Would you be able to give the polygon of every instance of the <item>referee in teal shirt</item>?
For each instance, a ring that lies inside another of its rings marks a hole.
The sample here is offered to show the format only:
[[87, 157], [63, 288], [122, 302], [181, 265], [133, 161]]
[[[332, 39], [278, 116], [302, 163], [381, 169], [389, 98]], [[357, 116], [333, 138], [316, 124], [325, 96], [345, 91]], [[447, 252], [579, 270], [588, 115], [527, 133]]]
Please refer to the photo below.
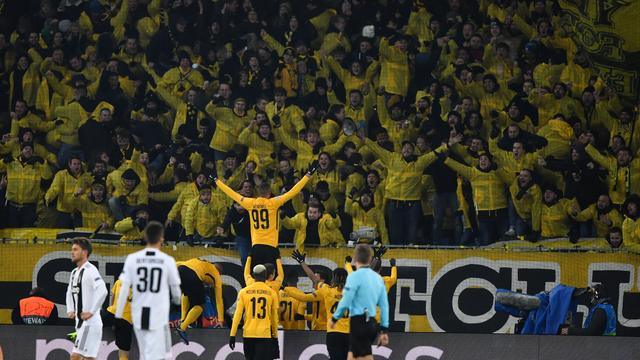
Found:
[[[371, 346], [379, 332], [378, 345], [387, 345], [389, 341], [387, 332], [389, 324], [389, 309], [387, 295], [382, 277], [377, 273], [369, 268], [372, 255], [369, 245], [361, 244], [356, 246], [354, 256], [357, 270], [348, 275], [342, 295], [343, 295], [328, 325], [331, 329], [347, 310], [350, 317], [349, 358], [356, 360], [361, 359], [373, 360], [372, 350]], [[381, 323], [379, 329], [375, 319], [376, 309], [379, 305], [381, 312]]]

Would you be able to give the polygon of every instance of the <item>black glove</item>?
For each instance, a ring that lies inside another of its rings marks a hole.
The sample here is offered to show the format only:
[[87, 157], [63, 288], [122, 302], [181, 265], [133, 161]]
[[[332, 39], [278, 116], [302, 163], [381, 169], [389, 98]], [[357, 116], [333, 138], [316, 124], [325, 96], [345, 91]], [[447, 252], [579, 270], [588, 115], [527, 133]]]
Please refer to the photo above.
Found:
[[335, 219], [337, 216], [336, 212], [334, 211], [329, 211], [328, 213], [331, 217]]
[[355, 187], [353, 187], [350, 191], [348, 195], [348, 196], [349, 199], [353, 199], [355, 196], [359, 191], [359, 189]]
[[275, 359], [279, 359], [280, 357], [280, 352], [278, 338], [273, 338], [271, 339], [272, 343], [272, 358]]
[[294, 250], [292, 254], [292, 258], [296, 261], [301, 264], [301, 263], [305, 262], [306, 256], [306, 254], [302, 253], [301, 254], [298, 250]]
[[345, 257], [345, 263], [350, 263], [348, 264], [352, 263], [352, 257], [348, 255], [348, 256]]
[[231, 336], [229, 339], [229, 346], [233, 351], [235, 348], [235, 346], [236, 340], [234, 336]]
[[275, 114], [276, 115], [273, 115], [271, 119], [275, 128], [277, 128], [281, 126], [281, 119], [279, 115]]
[[314, 160], [310, 165], [308, 169], [307, 170], [307, 174], [312, 175], [316, 172], [319, 166], [318, 164], [318, 160]]
[[390, 261], [390, 265], [393, 266], [391, 267], [396, 266], [396, 260], [395, 258], [391, 258]]
[[147, 220], [143, 218], [135, 218], [133, 222], [136, 227], [141, 231], [144, 229], [147, 223]]
[[499, 115], [498, 111], [494, 110], [491, 110], [489, 114], [490, 114], [491, 118], [496, 119], [500, 116]]
[[5, 164], [8, 164], [14, 161], [13, 155], [12, 157], [9, 153], [8, 155], [5, 156], [3, 160]]
[[214, 184], [218, 177], [217, 171], [217, 167], [214, 163], [214, 166], [208, 170], [210, 170], [209, 177], [209, 178]]
[[444, 151], [440, 152], [434, 152], [436, 156], [438, 159], [443, 161], [446, 160], [447, 156], [447, 153]]
[[379, 246], [381, 247], [375, 248], [374, 249], [374, 258], [376, 258], [381, 259], [383, 255], [387, 252], [388, 249], [383, 245]]
[[59, 126], [65, 123], [64, 122], [64, 121], [60, 119], [58, 120], [56, 120], [54, 124], [57, 126]]

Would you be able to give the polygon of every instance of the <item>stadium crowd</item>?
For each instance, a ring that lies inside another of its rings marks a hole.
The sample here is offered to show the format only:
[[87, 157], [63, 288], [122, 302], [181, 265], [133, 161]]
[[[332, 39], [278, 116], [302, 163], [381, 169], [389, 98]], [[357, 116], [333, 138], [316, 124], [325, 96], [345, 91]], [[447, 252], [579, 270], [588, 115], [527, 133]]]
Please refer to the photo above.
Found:
[[553, 1], [463, 0], [432, 1], [416, 0], [273, 1], [229, 0], [34, 0], [3, 3], [0, 37], [2, 196], [0, 227], [98, 228], [120, 232], [125, 240], [139, 240], [149, 219], [166, 222], [169, 240], [216, 242], [231, 236], [245, 252], [250, 246], [249, 216], [260, 216], [235, 204], [212, 181], [215, 176], [247, 198], [267, 183], [275, 196], [291, 189], [317, 158], [320, 166], [301, 193], [281, 208], [281, 241], [305, 245], [344, 245], [347, 241], [374, 240], [393, 245], [488, 245], [501, 239], [607, 237], [612, 247], [640, 246], [640, 153], [640, 125], [637, 104], [617, 95], [593, 69], [589, 58], [562, 29], [559, 7]]

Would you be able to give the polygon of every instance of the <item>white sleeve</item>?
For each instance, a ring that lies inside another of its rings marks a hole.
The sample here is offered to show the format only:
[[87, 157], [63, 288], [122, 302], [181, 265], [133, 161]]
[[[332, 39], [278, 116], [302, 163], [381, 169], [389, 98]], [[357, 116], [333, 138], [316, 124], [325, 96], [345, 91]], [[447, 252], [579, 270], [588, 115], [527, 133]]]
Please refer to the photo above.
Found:
[[72, 290], [73, 277], [71, 274], [66, 292], [66, 301], [67, 313], [71, 312], [75, 312], [75, 308], [73, 299]]
[[123, 313], [126, 305], [128, 295], [131, 287], [130, 272], [130, 268], [129, 264], [131, 263], [129, 257], [127, 257], [122, 271], [119, 277], [119, 279], [121, 282], [119, 294], [117, 300], [116, 298], [117, 304], [115, 315], [114, 314], [115, 318], [122, 318]]
[[180, 301], [181, 291], [180, 287], [181, 283], [180, 277], [177, 268], [175, 261], [172, 257], [169, 257], [170, 261], [168, 261], [168, 267], [169, 265], [168, 274], [169, 274], [168, 278], [171, 298], [171, 302], [176, 305], [180, 305]]
[[92, 279], [91, 279], [93, 286], [94, 295], [93, 299], [93, 303], [89, 309], [92, 314], [98, 314], [108, 294], [104, 281], [96, 269], [92, 274]]

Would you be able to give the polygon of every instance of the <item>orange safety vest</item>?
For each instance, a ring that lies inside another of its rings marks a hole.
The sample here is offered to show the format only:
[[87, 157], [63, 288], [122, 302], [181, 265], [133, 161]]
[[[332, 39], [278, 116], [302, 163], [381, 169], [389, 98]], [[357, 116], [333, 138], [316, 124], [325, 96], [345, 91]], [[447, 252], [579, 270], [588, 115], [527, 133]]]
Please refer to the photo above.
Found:
[[54, 303], [44, 298], [36, 296], [26, 298], [19, 300], [20, 314], [25, 325], [42, 325], [47, 321], [55, 305]]

